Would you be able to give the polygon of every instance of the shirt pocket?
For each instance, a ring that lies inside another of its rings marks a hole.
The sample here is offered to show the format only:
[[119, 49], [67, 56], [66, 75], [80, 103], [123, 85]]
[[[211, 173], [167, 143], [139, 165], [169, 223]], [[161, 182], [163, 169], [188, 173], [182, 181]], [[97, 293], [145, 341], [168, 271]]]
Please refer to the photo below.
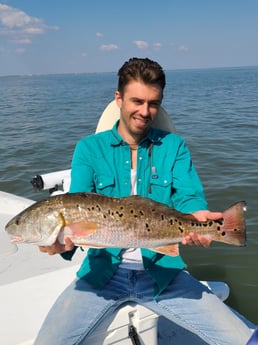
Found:
[[172, 174], [170, 173], [164, 174], [159, 175], [152, 174], [150, 177], [150, 182], [149, 187], [150, 185], [149, 192], [149, 197], [160, 202], [166, 203], [166, 204], [170, 205], [171, 203], [171, 198], [173, 191], [173, 181]]
[[107, 195], [111, 195], [115, 185], [115, 180], [114, 176], [110, 175], [98, 174], [95, 177], [95, 183], [96, 193], [99, 193]]

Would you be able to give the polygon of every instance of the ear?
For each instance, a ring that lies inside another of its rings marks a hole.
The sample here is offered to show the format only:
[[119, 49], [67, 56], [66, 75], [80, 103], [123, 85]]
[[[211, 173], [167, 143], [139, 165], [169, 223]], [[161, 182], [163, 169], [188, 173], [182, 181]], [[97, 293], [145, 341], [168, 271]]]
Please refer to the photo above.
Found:
[[119, 91], [116, 91], [115, 94], [115, 99], [116, 103], [119, 108], [120, 110], [122, 106], [122, 97]]

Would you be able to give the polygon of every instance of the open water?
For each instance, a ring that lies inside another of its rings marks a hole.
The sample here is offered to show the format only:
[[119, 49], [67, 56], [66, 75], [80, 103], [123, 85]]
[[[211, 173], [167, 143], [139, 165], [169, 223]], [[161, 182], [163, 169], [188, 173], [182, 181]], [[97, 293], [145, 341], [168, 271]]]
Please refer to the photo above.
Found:
[[[230, 285], [231, 293], [227, 303], [235, 308], [255, 323], [258, 322], [258, 192], [258, 67], [242, 67], [240, 68], [229, 68], [167, 71], [167, 84], [163, 105], [171, 116], [177, 132], [183, 136], [191, 149], [193, 160], [203, 182], [210, 208], [215, 211], [223, 210], [236, 201], [245, 200], [248, 206], [246, 215], [248, 247], [240, 248], [214, 243], [209, 249], [182, 246], [182, 254], [191, 273], [200, 279], [209, 280], [225, 281]], [[0, 77], [0, 190], [37, 200], [46, 196], [45, 192], [40, 193], [33, 190], [30, 180], [36, 175], [70, 168], [70, 164], [75, 144], [82, 136], [92, 133], [95, 129], [98, 119], [104, 108], [113, 98], [117, 80], [116, 73], [101, 73], [97, 74], [79, 74]]]

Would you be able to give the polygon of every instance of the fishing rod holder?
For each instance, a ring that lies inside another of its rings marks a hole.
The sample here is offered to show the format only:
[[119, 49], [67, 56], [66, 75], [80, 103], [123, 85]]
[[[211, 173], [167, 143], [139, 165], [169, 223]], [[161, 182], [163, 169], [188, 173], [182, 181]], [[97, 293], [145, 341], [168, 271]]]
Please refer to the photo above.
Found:
[[[69, 191], [71, 179], [70, 175], [71, 171], [70, 169], [67, 170], [58, 171], [54, 172], [45, 174], [39, 174], [33, 177], [31, 181], [30, 181], [33, 187], [36, 191], [49, 190], [51, 196], [54, 192], [56, 194], [65, 193]], [[56, 193], [56, 192], [60, 192], [61, 193]]]

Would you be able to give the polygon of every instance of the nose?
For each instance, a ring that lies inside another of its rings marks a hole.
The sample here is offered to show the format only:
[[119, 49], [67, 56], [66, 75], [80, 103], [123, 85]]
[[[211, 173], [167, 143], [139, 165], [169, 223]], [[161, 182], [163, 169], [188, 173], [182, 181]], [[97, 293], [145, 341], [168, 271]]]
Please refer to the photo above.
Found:
[[146, 102], [144, 102], [141, 106], [140, 111], [141, 115], [145, 117], [147, 117], [149, 114], [150, 113], [149, 108], [149, 104]]

